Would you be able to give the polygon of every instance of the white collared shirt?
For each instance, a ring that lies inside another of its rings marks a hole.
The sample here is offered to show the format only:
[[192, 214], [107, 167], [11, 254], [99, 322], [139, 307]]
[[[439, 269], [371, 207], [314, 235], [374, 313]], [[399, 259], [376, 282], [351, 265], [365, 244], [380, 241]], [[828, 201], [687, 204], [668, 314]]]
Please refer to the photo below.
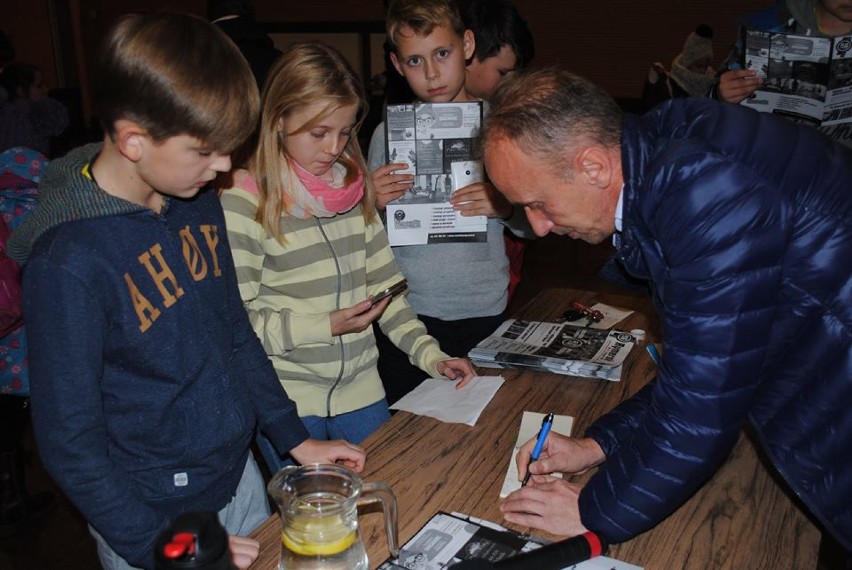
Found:
[[618, 244], [618, 233], [622, 232], [623, 226], [623, 204], [624, 186], [623, 184], [620, 190], [615, 212], [614, 223], [616, 232], [613, 236], [613, 243], [617, 248]]

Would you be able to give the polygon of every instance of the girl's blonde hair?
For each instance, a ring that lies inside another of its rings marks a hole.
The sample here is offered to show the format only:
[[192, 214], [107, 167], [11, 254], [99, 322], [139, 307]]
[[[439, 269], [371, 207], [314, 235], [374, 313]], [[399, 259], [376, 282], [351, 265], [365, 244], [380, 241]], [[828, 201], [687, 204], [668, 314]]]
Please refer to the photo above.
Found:
[[[269, 235], [284, 243], [279, 219], [290, 211], [291, 203], [286, 190], [289, 185], [298, 183], [298, 179], [289, 162], [284, 146], [285, 136], [306, 132], [342, 106], [357, 105], [356, 123], [338, 160], [346, 168], [345, 185], [356, 179], [359, 173], [363, 173], [365, 190], [360, 204], [365, 222], [370, 224], [377, 219], [374, 190], [369, 172], [358, 142], [358, 131], [367, 113], [368, 106], [361, 84], [348, 62], [337, 50], [319, 42], [294, 43], [277, 61], [270, 71], [262, 96], [260, 124], [257, 147], [248, 167], [259, 190], [259, 206], [255, 218]], [[329, 102], [320, 113], [292, 132], [286, 134], [279, 129], [282, 121], [300, 109], [319, 101]]]

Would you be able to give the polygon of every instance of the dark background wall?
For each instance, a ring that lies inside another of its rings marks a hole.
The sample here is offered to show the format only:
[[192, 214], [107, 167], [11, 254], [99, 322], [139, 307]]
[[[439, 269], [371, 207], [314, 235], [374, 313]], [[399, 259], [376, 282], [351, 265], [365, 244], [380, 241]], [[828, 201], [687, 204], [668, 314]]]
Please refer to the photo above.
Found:
[[[529, 23], [536, 41], [537, 55], [534, 65], [560, 65], [596, 81], [617, 98], [639, 97], [646, 70], [651, 62], [658, 60], [668, 64], [680, 50], [686, 35], [700, 23], [709, 24], [716, 32], [714, 43], [717, 61], [722, 60], [735, 39], [736, 19], [749, 11], [769, 4], [772, 0], [678, 0], [603, 0], [596, 2], [579, 2], [568, 0], [516, 0], [516, 4]], [[81, 88], [85, 111], [88, 88], [87, 80], [101, 36], [117, 16], [128, 11], [147, 11], [164, 8], [205, 15], [206, 0], [2, 0], [2, 28], [12, 37], [20, 61], [29, 61], [43, 66], [49, 86]], [[309, 0], [298, 2], [279, 0], [253, 0], [259, 22], [299, 23], [304, 22], [374, 22], [383, 20], [383, 0]]]

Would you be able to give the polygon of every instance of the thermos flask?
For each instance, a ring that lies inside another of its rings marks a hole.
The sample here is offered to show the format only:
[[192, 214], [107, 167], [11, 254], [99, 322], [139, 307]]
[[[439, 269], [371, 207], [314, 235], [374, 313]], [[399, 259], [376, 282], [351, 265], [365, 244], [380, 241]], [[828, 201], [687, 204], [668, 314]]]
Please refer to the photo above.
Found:
[[236, 570], [232, 562], [227, 533], [218, 520], [216, 513], [210, 512], [192, 512], [179, 515], [168, 529], [159, 535], [155, 545], [154, 570]]

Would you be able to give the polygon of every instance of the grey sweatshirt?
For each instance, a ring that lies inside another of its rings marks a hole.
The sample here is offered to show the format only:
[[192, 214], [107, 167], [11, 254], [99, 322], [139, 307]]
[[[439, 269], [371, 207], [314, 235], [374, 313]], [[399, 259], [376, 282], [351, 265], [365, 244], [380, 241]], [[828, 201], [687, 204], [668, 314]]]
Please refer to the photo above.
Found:
[[[393, 247], [393, 253], [403, 274], [407, 278], [409, 290], [408, 301], [418, 314], [445, 320], [455, 320], [498, 315], [505, 310], [508, 299], [509, 263], [506, 255], [503, 231], [506, 226], [518, 237], [535, 237], [522, 209], [517, 208], [508, 220], [489, 218], [487, 225], [487, 243], [458, 243], [400, 246]], [[387, 163], [384, 123], [380, 123], [373, 134], [368, 153], [368, 163], [371, 172]]]

